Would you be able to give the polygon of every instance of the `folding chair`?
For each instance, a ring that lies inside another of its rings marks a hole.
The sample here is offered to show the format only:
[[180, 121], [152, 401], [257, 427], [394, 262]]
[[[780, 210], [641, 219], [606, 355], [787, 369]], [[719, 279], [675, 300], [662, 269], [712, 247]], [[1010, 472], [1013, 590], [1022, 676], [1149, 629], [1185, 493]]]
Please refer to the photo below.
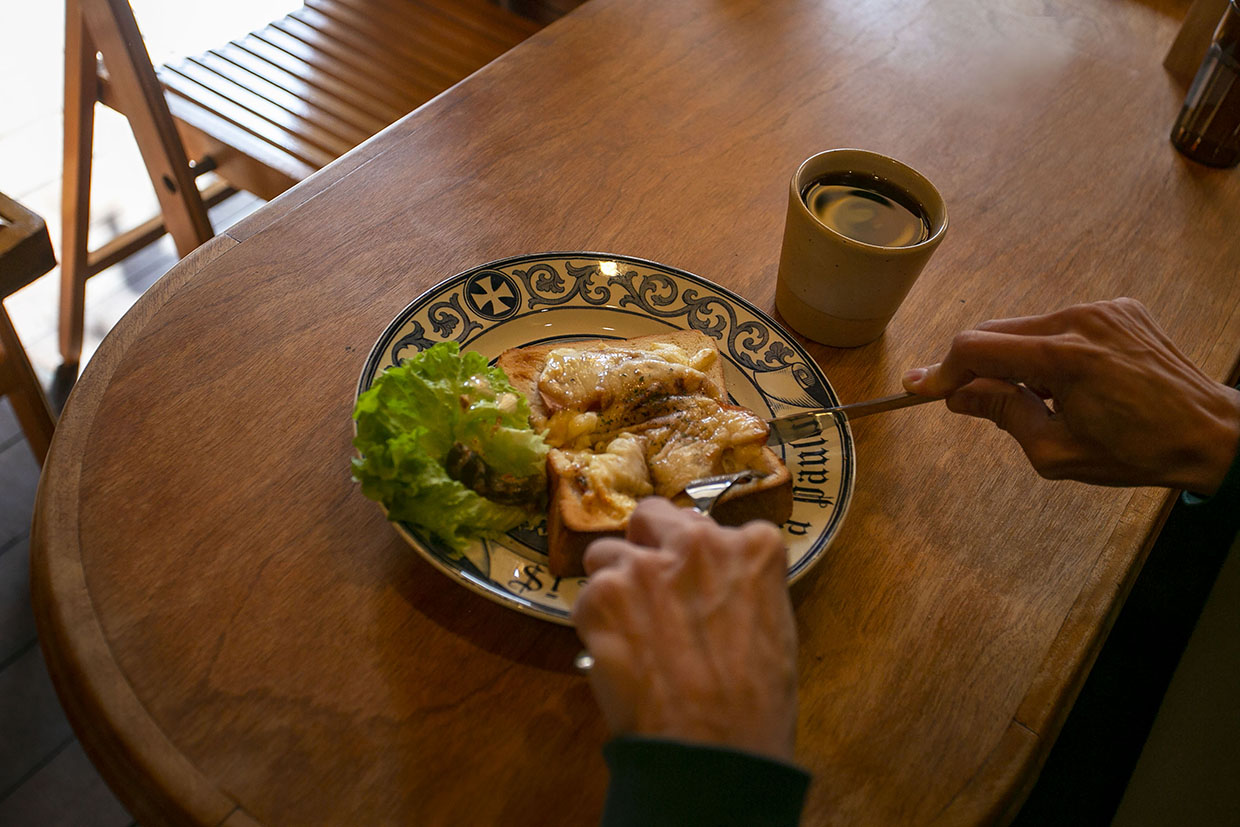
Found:
[[[240, 188], [269, 200], [495, 58], [540, 28], [539, 24], [484, 0], [312, 0], [283, 18], [207, 53], [154, 68], [127, 0], [66, 0], [66, 47], [60, 348], [65, 364], [75, 370], [81, 355], [85, 280], [168, 232], [182, 257], [214, 235], [206, 207]], [[156, 193], [163, 216], [129, 232], [94, 252], [87, 246], [94, 106], [97, 101], [126, 114]], [[223, 182], [200, 194], [195, 178], [212, 169]]]

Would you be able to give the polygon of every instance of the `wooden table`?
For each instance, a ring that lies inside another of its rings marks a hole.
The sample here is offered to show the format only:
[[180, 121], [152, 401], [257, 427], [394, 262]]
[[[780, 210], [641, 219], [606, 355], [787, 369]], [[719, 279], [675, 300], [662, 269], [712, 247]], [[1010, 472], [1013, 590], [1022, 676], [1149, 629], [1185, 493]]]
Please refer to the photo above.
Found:
[[[787, 180], [801, 159], [828, 146], [865, 146], [913, 164], [941, 188], [952, 219], [947, 238], [882, 340], [854, 351], [810, 347], [845, 402], [894, 391], [905, 368], [936, 359], [954, 332], [983, 320], [1127, 294], [1144, 300], [1188, 355], [1219, 379], [1234, 374], [1240, 349], [1240, 175], [1187, 163], [1166, 139], [1183, 94], [1160, 67], [1185, 3], [970, 0], [858, 3], [835, 0], [594, 0], [191, 255], [151, 290], [104, 342], [68, 403], [41, 486], [32, 553], [40, 634], [60, 694], [87, 750], [142, 823], [583, 824], [596, 819], [605, 793], [604, 730], [586, 683], [569, 665], [579, 645], [573, 632], [497, 606], [448, 581], [409, 549], [349, 479], [352, 388], [369, 347], [399, 309], [438, 280], [488, 260], [536, 250], [595, 249], [650, 258], [710, 277], [771, 311]], [[855, 427], [859, 471], [854, 504], [829, 555], [793, 589], [801, 641], [799, 759], [814, 775], [804, 823], [978, 823], [1010, 817], [1032, 782], [1171, 501], [1166, 491], [1099, 489], [1038, 479], [1005, 434], [933, 406], [867, 420]]]

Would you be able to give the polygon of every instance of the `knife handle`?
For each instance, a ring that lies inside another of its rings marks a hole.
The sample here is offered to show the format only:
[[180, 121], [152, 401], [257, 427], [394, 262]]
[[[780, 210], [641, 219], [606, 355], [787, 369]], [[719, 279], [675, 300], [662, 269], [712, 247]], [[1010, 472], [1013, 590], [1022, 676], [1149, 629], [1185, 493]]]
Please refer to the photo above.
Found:
[[894, 395], [866, 401], [849, 404], [830, 409], [833, 412], [844, 414], [849, 420], [853, 420], [878, 413], [940, 400], [936, 397], [925, 396], [906, 392]]

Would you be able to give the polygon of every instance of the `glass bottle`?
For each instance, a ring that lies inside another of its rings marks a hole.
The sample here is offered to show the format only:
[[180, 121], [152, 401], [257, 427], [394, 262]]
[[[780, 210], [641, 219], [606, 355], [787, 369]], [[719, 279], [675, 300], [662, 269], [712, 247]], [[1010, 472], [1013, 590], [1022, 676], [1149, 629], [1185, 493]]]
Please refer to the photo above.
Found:
[[1189, 90], [1183, 107], [1172, 130], [1171, 139], [1174, 146], [1187, 157], [1204, 164], [1219, 167], [1231, 167], [1240, 162], [1240, 0], [1229, 0], [1205, 58]]

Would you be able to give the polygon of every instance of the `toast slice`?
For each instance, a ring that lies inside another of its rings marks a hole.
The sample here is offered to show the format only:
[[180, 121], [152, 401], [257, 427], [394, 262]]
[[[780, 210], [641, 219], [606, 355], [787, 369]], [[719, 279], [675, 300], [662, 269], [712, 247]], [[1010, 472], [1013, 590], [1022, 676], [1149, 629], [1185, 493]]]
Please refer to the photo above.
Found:
[[657, 492], [684, 506], [691, 505], [682, 488], [694, 478], [750, 467], [763, 476], [749, 483], [734, 486], [716, 505], [711, 515], [722, 524], [737, 525], [759, 517], [780, 524], [792, 514], [792, 480], [780, 458], [765, 445], [766, 426], [755, 414], [728, 404], [722, 359], [712, 339], [697, 331], [672, 331], [626, 340], [591, 340], [551, 343], [507, 350], [497, 362], [530, 403], [532, 426], [545, 432], [551, 448], [547, 461], [549, 496], [547, 524], [549, 567], [554, 577], [583, 575], [582, 556], [589, 543], [602, 536], [622, 536], [632, 509], [641, 497]]

